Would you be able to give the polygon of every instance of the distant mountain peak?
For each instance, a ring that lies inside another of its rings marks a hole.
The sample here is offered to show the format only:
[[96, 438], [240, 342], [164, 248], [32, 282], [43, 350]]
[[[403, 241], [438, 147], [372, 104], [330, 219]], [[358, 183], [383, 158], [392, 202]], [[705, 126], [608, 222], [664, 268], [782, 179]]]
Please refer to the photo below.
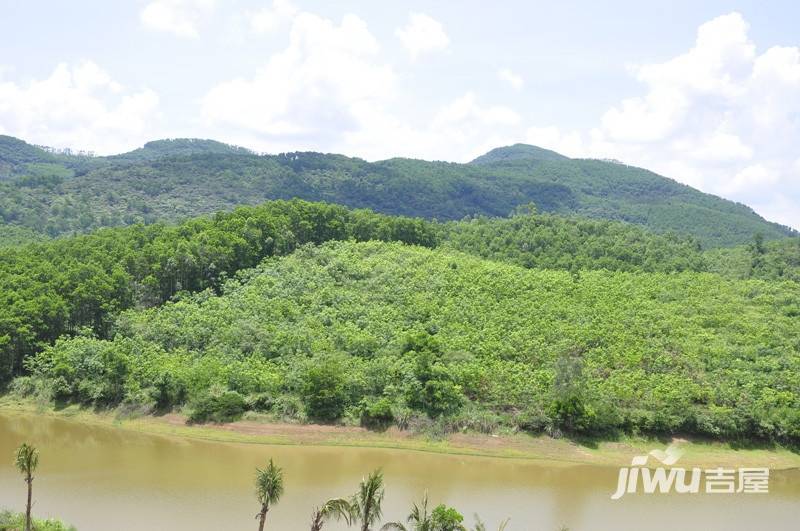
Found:
[[175, 138], [156, 140], [148, 142], [142, 147], [132, 151], [109, 157], [111, 159], [126, 159], [147, 160], [169, 156], [178, 156], [202, 154], [254, 154], [251, 150], [209, 139], [187, 138]]
[[470, 164], [488, 164], [522, 160], [538, 160], [549, 161], [568, 160], [569, 158], [554, 151], [527, 144], [518, 143], [508, 146], [495, 148], [471, 161]]

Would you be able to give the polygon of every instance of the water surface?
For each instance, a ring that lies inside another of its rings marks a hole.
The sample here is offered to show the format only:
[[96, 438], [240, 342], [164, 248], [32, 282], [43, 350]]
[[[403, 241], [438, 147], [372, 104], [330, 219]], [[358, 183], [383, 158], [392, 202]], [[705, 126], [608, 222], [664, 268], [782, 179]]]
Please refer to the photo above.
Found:
[[[59, 516], [84, 531], [173, 530], [255, 530], [257, 506], [252, 487], [254, 469], [273, 457], [285, 471], [285, 495], [269, 514], [267, 529], [292, 531], [308, 529], [311, 509], [329, 498], [346, 496], [354, 492], [360, 479], [372, 469], [383, 467], [387, 489], [384, 505], [385, 521], [403, 519], [411, 505], [427, 488], [432, 502], [456, 506], [466, 516], [478, 512], [493, 530], [504, 517], [512, 518], [507, 531], [557, 531], [563, 524], [571, 530], [626, 531], [698, 530], [709, 531], [800, 530], [800, 471], [772, 472], [769, 495], [633, 495], [614, 502], [609, 498], [616, 486], [617, 469], [594, 466], [553, 466], [543, 462], [493, 458], [451, 456], [411, 451], [325, 447], [277, 446], [213, 442], [144, 434], [126, 430], [33, 415], [0, 414], [0, 505], [22, 510], [26, 486], [11, 464], [14, 449], [24, 440], [36, 445], [41, 451], [40, 469], [35, 480], [35, 513], [40, 516]], [[325, 528], [335, 531], [347, 528], [334, 523]]]

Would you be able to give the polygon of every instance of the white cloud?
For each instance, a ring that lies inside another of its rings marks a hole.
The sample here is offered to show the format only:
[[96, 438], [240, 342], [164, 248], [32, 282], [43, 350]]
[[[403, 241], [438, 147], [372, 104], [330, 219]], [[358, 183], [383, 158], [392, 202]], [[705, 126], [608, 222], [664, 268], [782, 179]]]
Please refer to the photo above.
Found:
[[454, 124], [461, 124], [468, 121], [473, 121], [482, 125], [489, 126], [516, 125], [520, 122], [520, 117], [510, 108], [503, 106], [495, 106], [483, 107], [478, 104], [476, 94], [469, 92], [447, 105], [438, 112], [433, 121], [433, 126], [437, 128]]
[[778, 172], [772, 171], [762, 164], [755, 164], [747, 167], [740, 171], [730, 180], [722, 184], [724, 190], [728, 195], [743, 192], [751, 192], [758, 188], [770, 186], [776, 184], [778, 180]]
[[512, 109], [501, 105], [484, 104], [474, 92], [468, 92], [442, 105], [430, 121], [415, 124], [390, 111], [391, 104], [365, 117], [360, 128], [346, 134], [337, 147], [339, 151], [358, 154], [372, 160], [401, 156], [435, 160], [468, 161], [498, 146], [512, 144], [518, 138], [515, 133], [518, 129], [521, 119]]
[[576, 157], [583, 155], [585, 151], [585, 143], [579, 132], [575, 131], [565, 132], [554, 126], [546, 127], [529, 127], [525, 133], [524, 142], [530, 144], [553, 150], [567, 156]]
[[288, 0], [273, 0], [272, 5], [247, 14], [251, 29], [257, 33], [268, 33], [273, 31], [283, 24], [289, 22], [298, 12], [296, 6]]
[[48, 78], [41, 80], [32, 80], [26, 84], [0, 80], [0, 133], [16, 136], [35, 143], [58, 147], [86, 147], [102, 153], [120, 152], [142, 144], [152, 132], [151, 125], [156, 116], [159, 97], [151, 90], [130, 91], [111, 78], [108, 73], [92, 62], [84, 62], [74, 66], [59, 64]]
[[415, 59], [424, 54], [444, 50], [449, 46], [450, 41], [441, 23], [429, 16], [423, 13], [411, 13], [407, 25], [396, 30], [396, 34], [413, 59]]
[[354, 15], [345, 15], [339, 24], [315, 14], [301, 12], [292, 19], [288, 47], [266, 59], [265, 65], [249, 77], [224, 81], [208, 91], [202, 100], [202, 115], [209, 129], [224, 131], [228, 140], [269, 152], [303, 149], [334, 151], [375, 159], [399, 156], [468, 160], [497, 145], [510, 142], [514, 137], [509, 132], [520, 125], [521, 117], [509, 107], [484, 103], [475, 93], [467, 92], [443, 104], [424, 123], [414, 123], [398, 102], [400, 80], [394, 69], [382, 58], [380, 45], [363, 20]]
[[716, 131], [698, 139], [687, 138], [676, 141], [675, 148], [686, 152], [688, 156], [701, 161], [716, 162], [724, 162], [742, 160], [750, 160], [753, 156], [753, 149], [742, 141], [740, 137], [735, 134], [722, 131]]
[[[701, 25], [691, 49], [671, 59], [632, 67], [630, 72], [641, 84], [641, 92], [607, 109], [593, 130], [565, 130], [525, 122], [513, 108], [484, 101], [471, 90], [440, 104], [427, 121], [413, 121], [418, 114], [403, 108], [403, 82], [409, 82], [388, 63], [363, 19], [348, 14], [337, 23], [315, 14], [300, 12], [286, 1], [277, 0], [264, 10], [249, 14], [251, 29], [268, 33], [283, 24], [291, 27], [288, 47], [266, 58], [264, 66], [251, 75], [219, 83], [202, 98], [202, 114], [207, 124], [233, 141], [270, 151], [302, 149], [337, 151], [373, 159], [396, 155], [464, 161], [496, 145], [525, 141], [569, 155], [617, 159], [651, 169], [701, 189], [755, 206], [772, 220], [798, 224], [790, 202], [800, 203], [800, 168], [795, 149], [800, 142], [800, 48], [774, 47], [760, 51], [748, 34], [748, 24], [738, 12], [719, 17]], [[448, 47], [449, 40], [440, 23], [418, 12], [396, 33], [413, 58]], [[525, 80], [509, 69], [500, 69], [496, 75], [513, 88], [522, 89]]]
[[308, 140], [357, 128], [360, 120], [391, 93], [394, 87], [394, 71], [378, 61], [379, 44], [368, 30], [364, 21], [354, 15], [345, 15], [339, 25], [311, 13], [301, 13], [294, 19], [287, 48], [269, 58], [268, 62], [253, 77], [236, 79], [219, 84], [206, 94], [202, 102], [202, 114], [209, 124], [226, 124], [263, 137], [282, 138], [287, 142]]
[[[740, 14], [733, 13], [713, 19], [699, 27], [695, 44], [689, 51], [665, 62], [646, 64], [630, 69], [645, 89], [641, 95], [623, 100], [604, 114], [598, 127], [588, 133], [559, 132], [546, 139], [557, 149], [571, 143], [580, 148], [583, 156], [615, 158], [651, 169], [706, 191], [756, 206], [763, 215], [780, 222], [796, 224], [800, 213], [789, 214], [787, 197], [800, 204], [800, 182], [795, 164], [796, 147], [800, 142], [800, 47], [772, 47], [760, 53], [748, 34], [748, 24]], [[583, 142], [566, 141], [577, 134]]]
[[212, 11], [215, 5], [215, 0], [154, 0], [145, 5], [140, 14], [140, 20], [145, 27], [151, 30], [171, 33], [177, 36], [187, 38], [196, 38], [199, 34], [199, 27]]
[[513, 89], [517, 90], [521, 90], [524, 85], [524, 79], [520, 76], [508, 68], [504, 68], [499, 70], [497, 74], [499, 79], [509, 84]]

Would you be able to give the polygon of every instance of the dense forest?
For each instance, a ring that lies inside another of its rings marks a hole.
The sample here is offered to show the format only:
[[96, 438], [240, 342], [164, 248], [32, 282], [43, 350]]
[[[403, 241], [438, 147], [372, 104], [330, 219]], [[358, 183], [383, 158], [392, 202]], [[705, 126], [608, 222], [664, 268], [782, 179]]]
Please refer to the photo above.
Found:
[[[535, 208], [527, 206], [519, 209], [510, 218], [491, 218], [481, 217], [443, 224], [438, 232], [443, 245], [482, 257], [512, 263], [526, 267], [564, 269], [572, 271], [604, 269], [612, 271], [646, 271], [651, 272], [704, 271], [709, 266], [699, 243], [695, 238], [673, 234], [657, 235], [631, 224], [535, 213]], [[747, 256], [736, 255], [735, 259], [742, 260]]]
[[155, 225], [102, 230], [92, 234], [0, 249], [0, 383], [19, 372], [23, 359], [64, 334], [72, 334], [86, 326], [101, 336], [109, 334], [117, 311], [136, 306], [150, 306], [162, 303], [179, 292], [217, 288], [223, 279], [240, 269], [256, 266], [263, 257], [287, 254], [303, 243], [319, 243], [330, 240], [387, 240], [433, 246], [437, 235], [432, 226], [421, 220], [383, 216], [367, 211], [352, 211], [333, 205], [296, 202], [275, 202], [259, 207], [243, 207], [231, 213], [192, 220], [177, 226]]
[[696, 241], [671, 235], [656, 235], [630, 224], [533, 214], [530, 205], [509, 219], [479, 218], [442, 224], [417, 219], [379, 215], [367, 210], [349, 210], [340, 206], [294, 200], [272, 202], [256, 207], [240, 207], [233, 212], [187, 221], [175, 227], [161, 224], [106, 229], [90, 234], [0, 249], [0, 283], [3, 307], [0, 311], [0, 382], [19, 372], [22, 359], [62, 336], [90, 326], [101, 338], [110, 333], [116, 313], [126, 308], [155, 306], [166, 301], [178, 293], [217, 289], [224, 279], [242, 269], [255, 266], [266, 256], [290, 254], [298, 245], [336, 240], [370, 240], [397, 241], [429, 247], [444, 246], [529, 267], [639, 271], [703, 271], [707, 265]]
[[299, 198], [370, 209], [387, 214], [448, 220], [477, 215], [505, 217], [518, 206], [534, 202], [540, 211], [630, 222], [660, 233], [672, 232], [694, 236], [705, 248], [746, 244], [759, 232], [769, 241], [793, 234], [792, 230], [764, 220], [747, 207], [703, 193], [651, 172], [609, 161], [571, 159], [533, 146], [518, 145], [496, 149], [468, 164], [395, 159], [371, 163], [356, 158], [316, 153], [295, 153], [267, 156], [208, 140], [155, 141], [129, 153], [107, 157], [96, 157], [46, 151], [11, 137], [0, 137], [0, 223], [30, 229], [47, 236], [71, 234], [107, 227], [183, 219], [274, 199]]
[[125, 311], [116, 322], [114, 338], [100, 339], [87, 332], [55, 343], [27, 361], [32, 377], [15, 381], [20, 392], [87, 404], [156, 410], [185, 406], [192, 421], [230, 420], [251, 409], [298, 420], [339, 421], [439, 430], [470, 429], [492, 432], [501, 427], [547, 433], [690, 433], [729, 438], [750, 437], [800, 443], [800, 369], [799, 284], [792, 281], [734, 280], [708, 273], [644, 273], [526, 269], [450, 251], [379, 242], [332, 242], [317, 246], [303, 246], [289, 256], [272, 258], [226, 282], [219, 295], [207, 290], [152, 309]]
[[376, 427], [389, 425], [440, 432], [457, 429], [492, 431], [498, 429], [596, 434], [686, 432], [726, 438], [755, 438], [797, 443], [800, 439], [800, 385], [795, 376], [800, 368], [800, 287], [800, 240], [765, 241], [760, 236], [744, 247], [705, 251], [693, 237], [655, 234], [632, 224], [535, 213], [533, 205], [523, 206], [506, 219], [475, 218], [441, 223], [292, 199], [171, 224], [138, 225], [0, 249], [0, 353], [3, 381], [24, 374], [11, 385], [12, 391], [41, 398], [148, 412], [181, 408], [196, 422], [234, 419], [250, 409], [285, 419], [356, 423]]

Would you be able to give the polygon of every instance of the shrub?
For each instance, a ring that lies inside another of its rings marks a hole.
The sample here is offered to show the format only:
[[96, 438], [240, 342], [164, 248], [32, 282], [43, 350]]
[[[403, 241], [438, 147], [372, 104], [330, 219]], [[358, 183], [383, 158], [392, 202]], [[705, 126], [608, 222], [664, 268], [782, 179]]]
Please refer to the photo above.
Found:
[[[0, 531], [14, 531], [24, 529], [25, 521], [25, 515], [21, 513], [13, 513], [9, 511], [0, 511]], [[63, 523], [54, 519], [37, 519], [33, 518], [33, 528], [37, 531], [76, 531], [75, 527]]]
[[385, 397], [379, 398], [363, 398], [360, 404], [360, 418], [362, 426], [372, 428], [384, 428], [393, 422], [394, 418], [393, 407], [391, 400]]
[[312, 419], [327, 422], [333, 422], [341, 417], [347, 404], [347, 393], [345, 387], [345, 369], [342, 362], [332, 357], [328, 357], [311, 364], [306, 369], [302, 391], [305, 408], [308, 417]]
[[222, 390], [218, 388], [212, 388], [205, 394], [200, 396], [190, 404], [190, 408], [189, 421], [193, 423], [201, 423], [210, 421], [220, 423], [238, 420], [246, 410], [247, 406], [244, 397], [235, 391], [227, 390]]
[[38, 404], [45, 405], [53, 402], [55, 392], [53, 386], [53, 381], [38, 377], [19, 377], [13, 381], [9, 386], [9, 392], [13, 395], [23, 398], [28, 398], [32, 399]]
[[274, 414], [282, 419], [305, 420], [305, 407], [301, 398], [294, 395], [283, 394], [275, 397], [271, 409]]

